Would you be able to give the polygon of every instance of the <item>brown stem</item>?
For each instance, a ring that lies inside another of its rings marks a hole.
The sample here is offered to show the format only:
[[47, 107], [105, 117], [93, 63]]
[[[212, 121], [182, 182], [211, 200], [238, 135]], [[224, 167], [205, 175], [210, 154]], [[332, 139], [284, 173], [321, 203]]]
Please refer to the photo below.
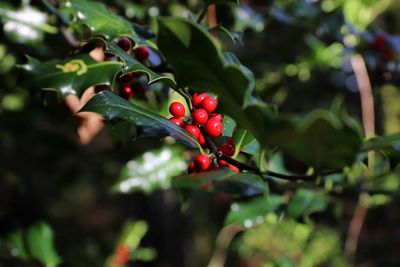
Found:
[[215, 250], [207, 267], [223, 267], [225, 263], [227, 253], [226, 253], [229, 246], [229, 245], [235, 236], [237, 234], [243, 230], [243, 228], [237, 225], [233, 224], [232, 224], [223, 228], [219, 233], [216, 240], [216, 246]]
[[213, 27], [217, 26], [217, 17], [216, 6], [215, 4], [213, 5], [209, 5], [207, 9], [208, 26], [209, 28], [213, 28]]
[[[352, 68], [353, 68], [359, 89], [362, 113], [362, 118], [364, 130], [366, 138], [370, 138], [375, 136], [375, 120], [374, 99], [372, 89], [365, 62], [362, 56], [358, 54], [354, 54], [351, 59]], [[357, 251], [359, 239], [363, 225], [364, 224], [368, 209], [363, 203], [363, 198], [368, 196], [367, 192], [360, 195], [351, 220], [349, 225], [347, 237], [345, 244], [345, 249], [348, 260], [351, 265], [355, 266], [355, 258]], [[368, 168], [370, 173], [373, 173], [374, 163], [374, 150], [368, 154]]]

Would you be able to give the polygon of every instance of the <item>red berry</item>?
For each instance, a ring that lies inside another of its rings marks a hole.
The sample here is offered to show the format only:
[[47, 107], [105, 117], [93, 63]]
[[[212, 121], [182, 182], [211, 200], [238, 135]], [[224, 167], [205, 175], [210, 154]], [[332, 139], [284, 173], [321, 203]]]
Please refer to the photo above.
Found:
[[125, 245], [121, 244], [117, 246], [116, 252], [113, 261], [119, 266], [125, 265], [130, 259], [130, 253], [128, 247]]
[[199, 94], [195, 93], [196, 94], [193, 94], [192, 98], [192, 102], [193, 106], [197, 108], [201, 106], [202, 101], [208, 96], [204, 93]]
[[126, 99], [130, 99], [130, 98], [134, 97], [135, 93], [132, 88], [132, 87], [128, 85], [124, 85], [121, 90], [120, 93], [121, 96]]
[[131, 43], [129, 39], [125, 37], [122, 37], [124, 38], [119, 39], [117, 43], [118, 46], [122, 49], [127, 52], [128, 51], [131, 49]]
[[210, 118], [205, 125], [205, 130], [207, 133], [208, 134], [213, 137], [217, 137], [221, 135], [223, 130], [223, 126], [221, 121], [217, 118]]
[[217, 100], [214, 97], [208, 96], [201, 102], [201, 107], [209, 113], [212, 113], [216, 108], [218, 104]]
[[186, 123], [180, 118], [173, 117], [169, 118], [169, 121], [175, 124], [180, 127], [181, 127]]
[[203, 146], [207, 143], [206, 142], [204, 138], [204, 137], [200, 131], [198, 138], [197, 136], [197, 140], [198, 140], [200, 145]]
[[135, 49], [135, 58], [140, 61], [144, 61], [149, 58], [150, 53], [150, 49], [146, 47], [137, 47], [139, 48]]
[[123, 83], [128, 83], [132, 82], [133, 79], [139, 76], [135, 73], [131, 72], [132, 73], [129, 73], [123, 76], [119, 77], [119, 80]]
[[201, 133], [199, 128], [197, 126], [190, 124], [188, 124], [183, 128], [190, 133], [197, 139], [199, 137], [200, 133]]
[[228, 143], [224, 144], [220, 147], [220, 151], [224, 154], [228, 156], [233, 156], [235, 152], [235, 147], [231, 142], [230, 144], [228, 140]]
[[188, 172], [189, 174], [195, 172], [197, 172], [197, 169], [194, 163], [195, 162], [191, 162], [188, 166]]
[[207, 155], [203, 155], [205, 154], [201, 154], [197, 156], [196, 155], [194, 162], [195, 167], [199, 170], [202, 171], [206, 171], [210, 166], [211, 162]]
[[183, 104], [179, 102], [174, 102], [170, 105], [169, 109], [170, 113], [175, 117], [177, 117], [179, 118], [184, 116], [185, 114], [185, 108]]
[[207, 122], [208, 118], [208, 113], [203, 109], [196, 109], [192, 114], [192, 118], [194, 122], [194, 123], [199, 124], [205, 124]]
[[222, 166], [223, 166], [227, 167], [236, 172], [239, 173], [240, 171], [237, 167], [231, 164], [230, 164], [223, 160], [219, 160], [219, 164]]
[[216, 118], [220, 120], [222, 123], [223, 119], [223, 115], [222, 115], [218, 113], [213, 113], [208, 116], [211, 118]]

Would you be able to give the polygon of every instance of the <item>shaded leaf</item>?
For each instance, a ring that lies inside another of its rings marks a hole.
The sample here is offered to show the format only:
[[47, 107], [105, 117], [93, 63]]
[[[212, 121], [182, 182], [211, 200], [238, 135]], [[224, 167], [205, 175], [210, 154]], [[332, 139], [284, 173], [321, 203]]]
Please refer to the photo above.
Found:
[[183, 151], [180, 147], [174, 146], [165, 146], [162, 148], [146, 152], [142, 155], [128, 162], [122, 171], [121, 175], [118, 180], [114, 185], [112, 189], [115, 192], [127, 193], [136, 191], [149, 193], [155, 190], [169, 188], [171, 184], [171, 178], [181, 173], [188, 167], [182, 156]]
[[140, 127], [138, 130], [138, 134], [144, 136], [150, 136], [159, 137], [172, 136], [179, 142], [191, 148], [199, 148], [201, 151], [201, 147], [196, 139], [192, 135], [163, 117], [155, 113], [151, 112], [131, 103], [128, 101], [116, 95], [109, 91], [103, 91], [93, 97], [89, 101], [80, 111], [89, 111], [98, 113], [108, 119], [129, 121]]
[[109, 42], [104, 42], [105, 46], [105, 52], [112, 54], [120, 58], [124, 64], [122, 71], [123, 76], [128, 73], [134, 72], [145, 73], [148, 78], [148, 85], [156, 82], [165, 82], [172, 87], [176, 86], [176, 84], [172, 77], [161, 75], [153, 71], [144, 65], [133, 57], [127, 53], [117, 45], [113, 43]]
[[284, 201], [281, 196], [273, 195], [268, 195], [255, 198], [247, 202], [235, 202], [231, 204], [230, 210], [225, 220], [225, 225], [231, 224], [233, 223], [237, 224], [246, 225], [250, 221], [252, 225], [264, 222], [264, 216], [269, 213], [275, 211]]
[[25, 65], [19, 66], [27, 73], [28, 77], [26, 84], [31, 87], [39, 88], [45, 90], [52, 90], [64, 96], [70, 94], [74, 94], [80, 96], [89, 86], [96, 85], [111, 85], [116, 75], [122, 66], [121, 62], [108, 61], [102, 62], [98, 62], [93, 59], [87, 54], [82, 54], [62, 60], [53, 60], [45, 62], [40, 61], [31, 57], [28, 57], [28, 61]]
[[327, 197], [322, 193], [307, 189], [301, 189], [297, 190], [291, 199], [288, 205], [288, 212], [290, 216], [294, 218], [298, 218], [302, 216], [307, 216], [313, 213], [323, 211], [327, 206]]
[[30, 259], [30, 257], [28, 251], [27, 251], [24, 243], [24, 239], [22, 230], [17, 230], [7, 235], [6, 239], [6, 243], [9, 248], [13, 251], [13, 254], [19, 258], [26, 260]]
[[362, 146], [362, 151], [367, 151], [377, 149], [397, 148], [400, 144], [400, 133], [396, 133], [398, 134], [394, 134], [386, 136], [376, 137], [369, 139], [365, 141], [364, 142]]
[[184, 175], [173, 178], [173, 186], [179, 190], [188, 191], [199, 189], [203, 189], [211, 192], [227, 194], [232, 197], [249, 197], [261, 194], [269, 190], [265, 182], [257, 175], [250, 173], [237, 173], [227, 168], [222, 168], [222, 169], [214, 171], [198, 173], [194, 173], [189, 175]]
[[242, 38], [242, 34], [239, 32], [232, 32], [230, 31], [226, 28], [221, 25], [218, 25], [214, 27], [209, 29], [209, 32], [214, 33], [220, 34], [229, 38], [233, 43], [238, 44], [243, 44]]

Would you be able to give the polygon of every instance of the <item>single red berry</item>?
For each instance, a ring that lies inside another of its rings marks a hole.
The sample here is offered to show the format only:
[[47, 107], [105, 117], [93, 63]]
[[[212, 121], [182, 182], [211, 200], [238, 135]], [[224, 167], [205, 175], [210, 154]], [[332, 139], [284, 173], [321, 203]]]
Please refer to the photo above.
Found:
[[135, 93], [131, 86], [127, 85], [124, 85], [121, 89], [120, 94], [123, 98], [128, 99], [129, 99], [135, 96]]
[[214, 97], [208, 96], [201, 102], [201, 107], [209, 113], [212, 113], [216, 108], [218, 104], [217, 100]]
[[173, 117], [169, 118], [169, 121], [175, 124], [180, 127], [184, 126], [185, 122], [180, 118]]
[[122, 244], [118, 245], [115, 255], [113, 261], [114, 259], [115, 264], [119, 266], [125, 265], [130, 259], [130, 253], [128, 247], [125, 245]]
[[213, 137], [217, 137], [221, 135], [223, 131], [223, 125], [221, 121], [217, 118], [210, 118], [205, 125], [205, 130], [207, 133], [208, 134]]
[[122, 83], [128, 83], [132, 82], [133, 79], [138, 77], [138, 74], [136, 73], [130, 72], [132, 73], [129, 73], [125, 75], [118, 78]]
[[220, 151], [224, 154], [228, 156], [233, 156], [235, 152], [235, 148], [234, 144], [230, 143], [229, 144], [229, 140], [228, 143], [223, 144], [220, 148]]
[[188, 166], [188, 172], [189, 174], [195, 172], [197, 172], [198, 171], [194, 163], [195, 162], [191, 162]]
[[184, 126], [184, 129], [190, 133], [197, 139], [200, 133], [201, 133], [199, 128], [197, 126], [190, 124], [188, 124]]
[[150, 53], [150, 49], [147, 47], [137, 47], [139, 48], [135, 49], [135, 58], [140, 61], [144, 61], [149, 58]]
[[216, 118], [220, 120], [222, 123], [223, 119], [223, 115], [218, 113], [213, 113], [208, 116], [211, 118]]
[[206, 110], [199, 108], [201, 109], [196, 109], [192, 114], [192, 118], [194, 122], [194, 123], [199, 124], [205, 124], [207, 122], [208, 118], [208, 114]]
[[118, 46], [125, 51], [128, 52], [131, 48], [132, 47], [131, 42], [128, 38], [124, 37], [120, 39], [119, 39], [117, 43]]
[[203, 146], [207, 143], [206, 142], [204, 138], [204, 137], [200, 131], [198, 138], [197, 136], [197, 140], [198, 140], [200, 145]]
[[218, 164], [219, 163], [222, 166], [227, 167], [236, 172], [239, 173], [240, 171], [237, 167], [231, 164], [230, 164], [223, 160], [219, 160]]
[[204, 93], [199, 94], [195, 93], [196, 94], [193, 94], [192, 98], [192, 102], [193, 106], [197, 108], [201, 106], [202, 101], [208, 96]]
[[185, 114], [185, 108], [183, 104], [179, 102], [174, 102], [170, 105], [169, 109], [170, 113], [175, 117], [177, 117], [179, 118], [184, 116]]
[[194, 164], [198, 170], [202, 171], [206, 171], [210, 166], [211, 162], [207, 155], [201, 154], [197, 156], [196, 155], [194, 162]]

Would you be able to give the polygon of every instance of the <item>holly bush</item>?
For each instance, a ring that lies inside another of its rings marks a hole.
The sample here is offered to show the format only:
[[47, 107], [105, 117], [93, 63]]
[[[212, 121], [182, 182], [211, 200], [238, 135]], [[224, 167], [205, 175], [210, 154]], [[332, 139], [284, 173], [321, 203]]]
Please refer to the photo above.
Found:
[[321, 0], [229, 1], [217, 0], [123, 1], [57, 0], [25, 1], [0, 2], [0, 84], [1, 153], [0, 266], [264, 266], [398, 266], [398, 239], [400, 167], [399, 147], [400, 143], [399, 75], [400, 67], [400, 21], [396, 15], [400, 8], [394, 0]]

